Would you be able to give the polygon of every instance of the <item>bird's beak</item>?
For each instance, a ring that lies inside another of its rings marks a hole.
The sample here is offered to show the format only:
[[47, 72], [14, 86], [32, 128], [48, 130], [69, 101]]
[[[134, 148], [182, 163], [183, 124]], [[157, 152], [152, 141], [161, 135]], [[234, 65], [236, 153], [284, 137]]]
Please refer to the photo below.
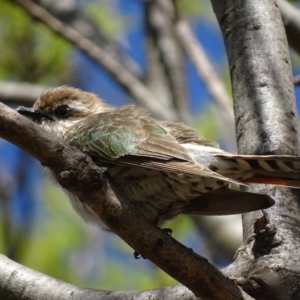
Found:
[[50, 119], [51, 118], [47, 115], [43, 113], [38, 110], [32, 108], [28, 108], [21, 106], [20, 105], [17, 109], [17, 110], [20, 114], [25, 116], [36, 122], [39, 122], [42, 118], [46, 118]]

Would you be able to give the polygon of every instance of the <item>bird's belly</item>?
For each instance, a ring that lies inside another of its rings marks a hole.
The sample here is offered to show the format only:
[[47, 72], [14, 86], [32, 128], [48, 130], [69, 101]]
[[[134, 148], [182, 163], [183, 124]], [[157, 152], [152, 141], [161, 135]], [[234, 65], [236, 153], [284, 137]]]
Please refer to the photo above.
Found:
[[[110, 174], [123, 194], [127, 199], [135, 204], [137, 208], [149, 221], [160, 225], [166, 221], [175, 217], [181, 213], [186, 205], [189, 204], [190, 200], [200, 196], [203, 194], [220, 188], [227, 184], [225, 182], [210, 178], [190, 175], [189, 176], [173, 172], [171, 173], [137, 167], [133, 168], [127, 167], [117, 167], [109, 170]], [[66, 191], [72, 205], [78, 214], [88, 223], [96, 224], [104, 228], [109, 229], [95, 212], [71, 193]]]
[[221, 187], [220, 183], [223, 187], [224, 182], [215, 182], [199, 176], [185, 176], [178, 173], [168, 173], [155, 170], [140, 168], [127, 168], [121, 168], [118, 172], [114, 174], [114, 179], [118, 187], [122, 190], [123, 194], [127, 199], [135, 204], [140, 212], [144, 214], [149, 220], [158, 224], [163, 223], [164, 220], [173, 218], [182, 212], [182, 208], [189, 203], [190, 200], [200, 196], [204, 193]]
[[117, 185], [121, 190], [127, 199], [135, 204], [139, 211], [145, 215], [149, 220], [155, 222], [160, 216], [164, 215], [166, 210], [170, 209], [170, 206], [174, 206], [175, 203], [182, 202], [178, 198], [171, 185], [168, 181], [164, 173], [159, 171], [139, 168], [123, 168], [114, 178]]

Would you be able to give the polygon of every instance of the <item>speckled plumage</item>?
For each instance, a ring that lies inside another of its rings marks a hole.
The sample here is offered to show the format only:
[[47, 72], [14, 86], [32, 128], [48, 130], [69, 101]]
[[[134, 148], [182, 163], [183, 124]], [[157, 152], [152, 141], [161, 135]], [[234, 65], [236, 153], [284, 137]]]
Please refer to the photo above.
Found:
[[[245, 156], [235, 155], [222, 151], [215, 142], [205, 140], [196, 131], [185, 124], [165, 121], [157, 121], [151, 118], [145, 110], [130, 105], [114, 109], [105, 104], [96, 95], [66, 86], [62, 86], [44, 94], [36, 102], [33, 107], [34, 112], [29, 116], [47, 130], [54, 133], [75, 147], [90, 155], [96, 163], [112, 176], [120, 190], [127, 199], [135, 203], [136, 207], [152, 222], [159, 224], [182, 213], [201, 214], [224, 214], [239, 213], [268, 207], [275, 203], [269, 196], [232, 191], [228, 188], [231, 183], [250, 182], [260, 182], [299, 187], [299, 175], [300, 163], [299, 158], [290, 156]], [[90, 209], [81, 204], [77, 198], [71, 195], [70, 199], [76, 210], [88, 221], [101, 223]], [[28, 115], [25, 108], [20, 108], [19, 112]]]

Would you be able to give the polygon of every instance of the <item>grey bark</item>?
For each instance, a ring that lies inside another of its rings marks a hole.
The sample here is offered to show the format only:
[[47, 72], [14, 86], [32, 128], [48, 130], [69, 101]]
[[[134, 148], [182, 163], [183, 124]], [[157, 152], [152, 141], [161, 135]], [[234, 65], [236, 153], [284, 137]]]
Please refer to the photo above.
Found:
[[161, 299], [170, 300], [181, 300], [179, 299], [193, 300], [197, 299], [192, 292], [182, 285], [177, 285], [159, 289], [143, 291], [104, 291], [78, 287], [64, 282], [30, 269], [15, 262], [0, 254], [0, 268], [1, 272], [0, 279], [0, 299], [13, 300], [20, 300], [24, 299], [29, 300], [35, 300], [39, 299], [48, 300], [64, 300], [68, 299], [77, 300], [93, 300], [95, 299], [110, 300], [122, 299], [123, 300], [137, 299], [142, 300], [157, 300]]
[[[283, 154], [298, 155], [298, 128], [290, 61], [287, 42], [283, 24], [279, 11], [274, 1], [266, 0], [234, 0], [221, 2], [212, 0], [213, 6], [223, 33], [229, 61], [234, 103], [238, 149], [239, 153], [248, 154]], [[244, 242], [237, 252], [235, 262], [224, 270], [225, 274], [232, 276], [249, 293], [256, 299], [300, 299], [300, 262], [299, 257], [300, 251], [299, 212], [300, 214], [299, 192], [293, 189], [264, 186], [254, 186], [246, 190], [255, 192], [268, 193], [276, 199], [276, 205], [267, 210], [250, 213], [243, 216]]]
[[182, 51], [176, 37], [172, 18], [161, 6], [161, 2], [166, 2], [163, 0], [157, 0], [155, 1], [150, 1], [145, 3], [145, 14], [147, 38], [147, 50], [148, 56], [151, 60], [148, 61], [148, 70], [147, 79], [148, 85], [161, 103], [165, 103], [165, 108], [167, 108], [175, 111], [179, 116], [178, 120], [184, 121], [186, 123], [191, 123], [191, 119], [188, 111], [186, 85], [183, 57]]

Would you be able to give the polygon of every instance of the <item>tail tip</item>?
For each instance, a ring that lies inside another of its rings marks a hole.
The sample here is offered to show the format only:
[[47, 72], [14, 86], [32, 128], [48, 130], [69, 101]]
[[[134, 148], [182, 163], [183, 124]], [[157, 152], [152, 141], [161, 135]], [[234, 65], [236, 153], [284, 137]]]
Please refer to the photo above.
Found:
[[266, 209], [271, 207], [276, 203], [275, 199], [268, 195], [264, 195], [266, 196], [266, 200], [264, 206], [263, 205], [262, 209]]

